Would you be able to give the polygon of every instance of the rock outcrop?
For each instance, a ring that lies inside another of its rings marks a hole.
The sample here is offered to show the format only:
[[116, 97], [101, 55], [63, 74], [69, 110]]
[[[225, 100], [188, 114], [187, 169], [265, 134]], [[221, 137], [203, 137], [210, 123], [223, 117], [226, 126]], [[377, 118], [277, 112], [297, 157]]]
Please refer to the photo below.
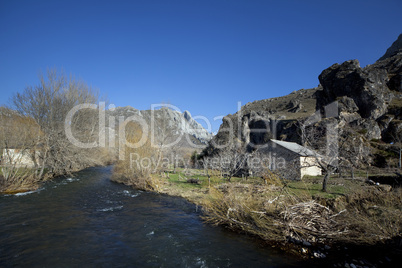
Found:
[[[191, 147], [191, 144], [186, 143], [186, 139], [190, 139], [192, 144], [201, 145], [206, 145], [211, 139], [213, 135], [203, 128], [201, 124], [200, 124], [192, 118], [190, 112], [186, 111], [182, 113], [165, 107], [157, 110], [138, 110], [130, 106], [124, 107], [117, 107], [112, 110], [106, 110], [107, 118], [110, 116], [114, 117], [116, 123], [120, 120], [125, 120], [130, 117], [136, 120], [144, 120], [151, 131], [151, 128], [156, 139], [162, 135], [168, 137], [169, 141], [174, 140], [177, 138], [181, 138], [179, 145], [186, 147]], [[115, 125], [114, 129], [116, 129]], [[114, 126], [107, 126], [110, 127]]]
[[340, 97], [344, 97], [345, 96], [353, 99], [359, 110], [360, 115], [364, 118], [368, 118], [376, 120], [387, 112], [387, 108], [393, 97], [393, 95], [387, 85], [388, 79], [388, 74], [386, 69], [382, 68], [373, 68], [369, 67], [365, 68], [361, 68], [358, 60], [351, 60], [340, 64], [335, 64], [322, 72], [319, 76], [319, 80], [323, 88], [324, 105], [337, 100]]
[[[281, 140], [297, 142], [301, 142], [298, 127], [298, 122], [307, 120], [314, 121], [325, 116], [325, 108], [332, 103], [337, 103], [338, 111], [332, 111], [331, 117], [336, 119], [340, 127], [350, 126], [367, 141], [374, 140], [382, 140], [388, 143], [396, 132], [402, 129], [402, 34], [377, 62], [362, 68], [357, 60], [350, 60], [340, 64], [335, 64], [323, 71], [319, 76], [320, 85], [315, 88], [295, 91], [286, 96], [247, 103], [236, 114], [225, 116], [221, 128], [213, 139], [206, 153], [213, 153], [216, 149], [215, 144], [227, 144], [232, 138], [245, 144], [262, 144], [272, 137]], [[234, 137], [229, 137], [227, 129], [232, 124]]]

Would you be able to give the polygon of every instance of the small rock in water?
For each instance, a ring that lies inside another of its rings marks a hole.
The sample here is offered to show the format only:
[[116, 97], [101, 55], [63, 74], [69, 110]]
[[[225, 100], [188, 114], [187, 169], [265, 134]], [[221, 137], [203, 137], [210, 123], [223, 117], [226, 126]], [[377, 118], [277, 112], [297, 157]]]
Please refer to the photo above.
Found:
[[346, 268], [350, 268], [350, 265], [347, 263], [345, 263], [344, 267]]
[[356, 265], [352, 263], [350, 265], [351, 268], [356, 268]]
[[324, 258], [327, 256], [325, 254], [318, 252], [314, 252], [314, 254], [313, 254], [315, 258]]
[[332, 248], [330, 246], [326, 245], [324, 247], [325, 250], [330, 250]]
[[303, 254], [307, 254], [308, 253], [308, 249], [304, 248], [302, 248], [301, 251]]
[[303, 245], [308, 247], [312, 246], [310, 245], [312, 244], [307, 241], [303, 240]]

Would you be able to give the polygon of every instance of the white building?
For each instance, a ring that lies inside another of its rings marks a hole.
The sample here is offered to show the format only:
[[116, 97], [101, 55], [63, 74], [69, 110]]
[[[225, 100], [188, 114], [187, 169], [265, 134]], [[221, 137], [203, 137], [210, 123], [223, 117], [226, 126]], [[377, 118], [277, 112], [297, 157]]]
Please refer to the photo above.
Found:
[[321, 156], [315, 152], [305, 147], [293, 142], [288, 142], [271, 139], [268, 143], [266, 147], [261, 149], [260, 152], [264, 153], [269, 155], [272, 160], [270, 165], [270, 169], [274, 170], [283, 175], [284, 178], [296, 180], [301, 180], [305, 175], [314, 176], [322, 175], [322, 171], [317, 161]]
[[[3, 149], [1, 157], [1, 165], [13, 165], [27, 167], [31, 168], [36, 166], [34, 161], [33, 154], [34, 153], [29, 150], [17, 149]], [[38, 162], [39, 156], [39, 152], [35, 152], [35, 160], [37, 164]]]

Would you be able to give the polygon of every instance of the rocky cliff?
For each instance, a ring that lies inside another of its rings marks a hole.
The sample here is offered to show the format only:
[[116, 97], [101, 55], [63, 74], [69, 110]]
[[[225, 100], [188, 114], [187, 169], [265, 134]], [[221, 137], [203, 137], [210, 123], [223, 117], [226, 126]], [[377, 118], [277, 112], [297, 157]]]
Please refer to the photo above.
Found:
[[[130, 106], [124, 107], [117, 107], [111, 110], [106, 110], [106, 118], [113, 117], [115, 118], [115, 124], [114, 129], [117, 129], [118, 120], [125, 120], [130, 117], [135, 121], [137, 120], [146, 122], [148, 128], [154, 136], [155, 142], [159, 142], [162, 138], [164, 143], [168, 144], [177, 140], [178, 138], [179, 142], [175, 146], [182, 148], [182, 147], [191, 148], [193, 144], [200, 146], [205, 145], [212, 139], [212, 134], [205, 129], [196, 121], [191, 116], [190, 112], [186, 111], [182, 113], [165, 107], [157, 110], [138, 110]], [[108, 125], [108, 127], [114, 127]]]
[[[352, 60], [339, 64], [335, 64], [323, 71], [319, 76], [320, 83], [318, 87], [310, 89], [301, 89], [286, 96], [256, 101], [246, 104], [235, 114], [226, 116], [217, 134], [213, 139], [205, 153], [210, 154], [217, 150], [217, 144], [226, 144], [233, 139], [244, 144], [262, 144], [272, 137], [280, 140], [301, 142], [300, 133], [297, 126], [298, 121], [304, 121], [315, 117], [325, 117], [325, 107], [332, 103], [337, 103], [338, 110], [332, 113], [331, 117], [335, 117], [339, 125], [344, 126], [348, 125], [360, 133], [366, 141], [381, 140], [385, 142], [390, 142], [395, 133], [402, 130], [402, 34], [376, 63], [362, 68], [357, 60]], [[228, 128], [232, 126], [234, 135], [230, 136]]]

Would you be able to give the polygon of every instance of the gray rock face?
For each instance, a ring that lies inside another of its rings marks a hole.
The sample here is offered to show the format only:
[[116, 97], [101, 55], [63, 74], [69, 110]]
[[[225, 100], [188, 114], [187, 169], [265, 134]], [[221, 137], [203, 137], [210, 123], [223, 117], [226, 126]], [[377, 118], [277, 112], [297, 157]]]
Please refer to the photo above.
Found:
[[357, 106], [355, 102], [352, 98], [345, 96], [344, 96], [338, 100], [338, 103], [339, 111], [345, 113], [353, 113], [358, 112], [359, 108]]
[[119, 122], [119, 118], [126, 119], [130, 117], [136, 120], [143, 120], [148, 124], [149, 128], [156, 132], [156, 136], [158, 136], [158, 132], [163, 131], [167, 132], [166, 135], [172, 138], [178, 136], [187, 135], [191, 136], [202, 144], [206, 144], [214, 136], [201, 126], [200, 124], [192, 118], [190, 112], [186, 111], [182, 113], [164, 107], [158, 110], [144, 110], [140, 111], [130, 106], [125, 107], [116, 107], [113, 111], [107, 110], [107, 116], [114, 116], [117, 122]]
[[183, 115], [186, 120], [190, 121], [192, 119], [191, 115], [189, 111], [184, 111]]
[[293, 113], [297, 113], [301, 111], [303, 107], [303, 106], [298, 99], [294, 99], [290, 101], [288, 105], [289, 109], [289, 111]]
[[378, 61], [374, 64], [366, 67], [368, 69], [383, 69], [387, 71], [388, 78], [387, 85], [390, 90], [397, 92], [402, 92], [402, 50], [400, 49], [392, 56]]
[[365, 118], [377, 119], [386, 113], [388, 105], [394, 96], [387, 87], [388, 77], [386, 70], [378, 68], [361, 68], [359, 62], [356, 60], [345, 61], [342, 65], [335, 64], [321, 73], [319, 77], [320, 83], [322, 84], [324, 93], [330, 103], [340, 97], [346, 96], [353, 99], [359, 110], [360, 115]]
[[381, 139], [382, 135], [380, 134], [382, 134], [381, 130], [379, 126], [375, 120], [367, 119], [365, 120], [361, 120], [363, 121], [359, 124], [360, 128], [367, 130], [367, 131], [365, 134], [365, 135], [368, 140], [377, 139]]

